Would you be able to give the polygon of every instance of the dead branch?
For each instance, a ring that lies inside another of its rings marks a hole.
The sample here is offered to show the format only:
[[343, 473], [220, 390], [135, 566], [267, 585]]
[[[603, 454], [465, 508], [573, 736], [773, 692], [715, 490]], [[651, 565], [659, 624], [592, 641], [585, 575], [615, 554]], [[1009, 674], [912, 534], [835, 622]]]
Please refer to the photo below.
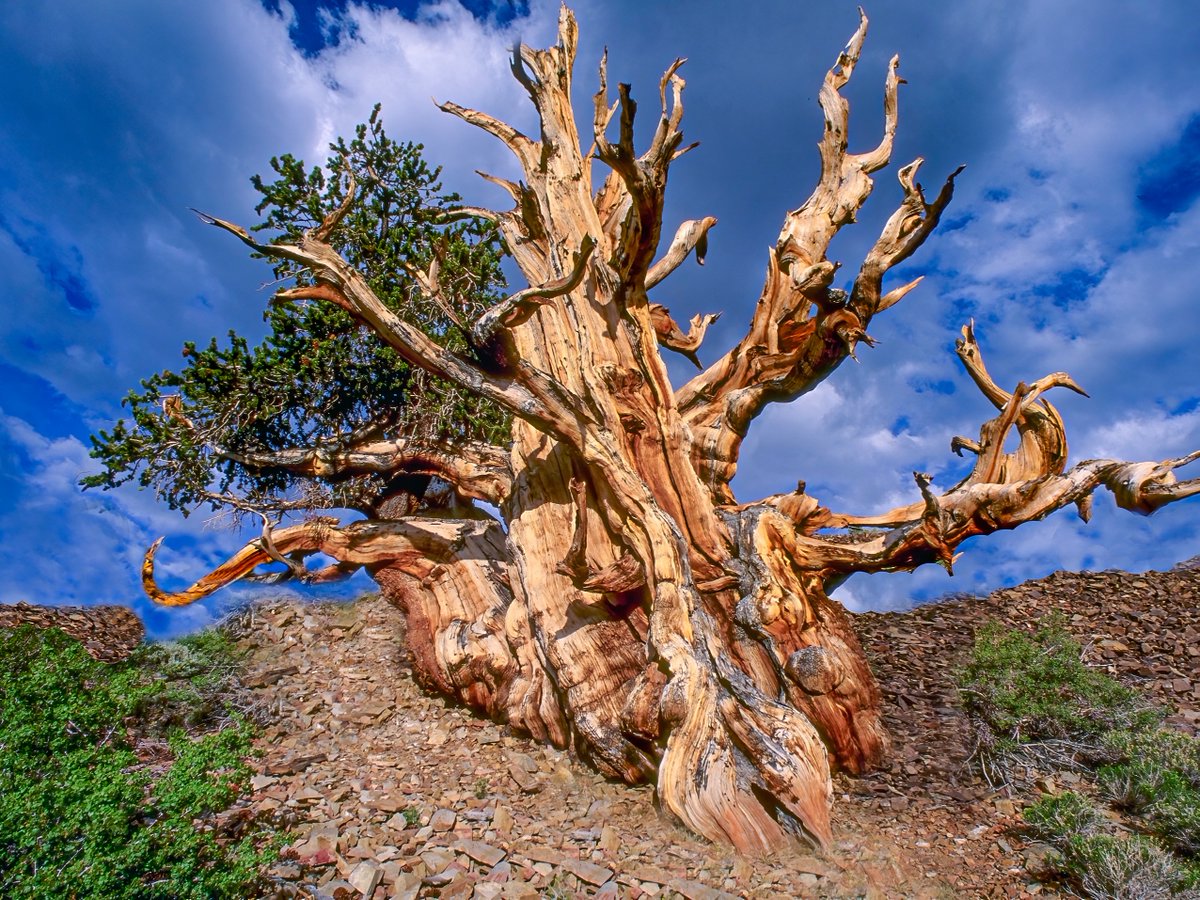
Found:
[[930, 235], [952, 194], [953, 174], [932, 204], [927, 204], [914, 178], [919, 161], [901, 170], [899, 177], [906, 196], [866, 259], [850, 296], [832, 287], [838, 265], [825, 257], [832, 239], [842, 227], [852, 223], [874, 187], [871, 175], [890, 161], [898, 113], [898, 57], [890, 61], [884, 94], [885, 118], [883, 137], [873, 150], [859, 154], [848, 153], [849, 106], [840, 91], [848, 83], [859, 58], [868, 23], [860, 9], [860, 25], [826, 76], [819, 97], [826, 126], [820, 143], [821, 173], [817, 187], [800, 208], [788, 213], [778, 239], [769, 256], [766, 281], [746, 336], [727, 354], [677, 391], [675, 400], [697, 439], [693, 456], [695, 466], [719, 503], [734, 502], [728, 484], [735, 474], [741, 443], [752, 421], [770, 402], [789, 402], [817, 385], [848, 357], [854, 358], [858, 342], [873, 343], [866, 330], [873, 314], [895, 304], [916, 285], [916, 281], [881, 296], [882, 279], [887, 270], [912, 254]]
[[717, 222], [716, 218], [711, 216], [698, 220], [689, 220], [681, 223], [665, 255], [652, 265], [646, 276], [646, 288], [649, 289], [657, 285], [676, 269], [694, 251], [697, 264], [703, 265], [707, 254], [708, 232]]
[[291, 448], [272, 452], [237, 452], [213, 445], [213, 450], [221, 457], [251, 468], [284, 470], [297, 475], [331, 481], [370, 473], [429, 475], [440, 477], [452, 484], [460, 495], [498, 505], [504, 501], [511, 489], [511, 472], [507, 452], [501, 448], [476, 442], [432, 442], [403, 438], [390, 440], [368, 440], [361, 442], [347, 442], [328, 447]]

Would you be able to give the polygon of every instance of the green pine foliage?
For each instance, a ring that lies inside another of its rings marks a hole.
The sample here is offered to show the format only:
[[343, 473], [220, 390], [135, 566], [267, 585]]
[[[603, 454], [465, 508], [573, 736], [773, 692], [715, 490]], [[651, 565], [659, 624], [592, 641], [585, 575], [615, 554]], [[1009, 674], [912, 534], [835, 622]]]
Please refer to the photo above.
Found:
[[[123, 900], [241, 898], [252, 894], [262, 868], [277, 855], [277, 840], [249, 821], [234, 835], [215, 828], [215, 815], [228, 808], [248, 784], [251, 728], [245, 721], [211, 729], [223, 719], [236, 719], [228, 709], [210, 715], [204, 732], [193, 737], [178, 728], [169, 735], [169, 756], [151, 765], [138, 757], [135, 732], [152, 733], [155, 713], [221, 694], [223, 687], [212, 673], [229, 665], [229, 658], [220, 654], [221, 639], [201, 638], [180, 649], [155, 644], [125, 662], [109, 666], [91, 659], [79, 642], [58, 631], [25, 626], [0, 633], [0, 896], [16, 898], [72, 897]], [[171, 665], [172, 656], [190, 656], [192, 669]]]
[[[202, 345], [184, 344], [185, 367], [151, 376], [124, 399], [130, 417], [93, 437], [92, 455], [104, 464], [104, 472], [83, 478], [84, 486], [108, 488], [133, 481], [185, 514], [200, 506], [270, 509], [344, 507], [369, 511], [389, 486], [379, 475], [359, 475], [319, 485], [280, 468], [245, 463], [247, 456], [300, 447], [337, 447], [368, 434], [375, 437], [415, 436], [444, 441], [471, 439], [507, 444], [510, 420], [504, 411], [403, 362], [393, 350], [335, 305], [317, 300], [272, 304], [265, 314], [270, 334], [257, 346], [235, 332]], [[309, 168], [289, 153], [271, 160], [272, 178], [253, 177], [263, 221], [254, 228], [270, 233], [274, 242], [293, 242], [344, 200], [351, 173], [357, 182], [357, 201], [333, 233], [330, 243], [362, 274], [384, 303], [442, 344], [458, 352], [472, 353], [457, 322], [470, 323], [497, 300], [502, 283], [500, 239], [493, 225], [471, 217], [451, 222], [459, 197], [442, 191], [438, 169], [425, 162], [420, 145], [394, 141], [386, 135], [378, 105], [350, 142], [339, 138], [326, 165]], [[436, 255], [444, 306], [420, 294], [405, 267], [427, 268]], [[307, 284], [308, 274], [286, 260], [273, 266], [277, 283]]]

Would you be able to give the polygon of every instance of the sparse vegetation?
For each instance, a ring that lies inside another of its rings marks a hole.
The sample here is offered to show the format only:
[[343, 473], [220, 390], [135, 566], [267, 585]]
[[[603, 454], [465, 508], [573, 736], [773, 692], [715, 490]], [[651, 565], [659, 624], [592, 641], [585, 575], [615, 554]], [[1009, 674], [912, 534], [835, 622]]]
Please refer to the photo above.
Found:
[[1115, 759], [1097, 772], [1100, 789], [1113, 805], [1139, 817], [1145, 828], [1179, 853], [1192, 857], [1200, 855], [1200, 741], [1164, 728], [1142, 733], [1117, 733], [1110, 738], [1109, 744]]
[[1040, 840], [1053, 844], [1061, 838], [1076, 834], [1083, 835], [1092, 833], [1099, 823], [1100, 815], [1097, 809], [1086, 797], [1074, 792], [1067, 791], [1057, 795], [1047, 795], [1026, 809], [1024, 816], [1031, 835]]
[[272, 835], [255, 822], [224, 814], [247, 784], [252, 725], [229, 699], [235, 662], [228, 639], [212, 632], [171, 644], [149, 645], [121, 664], [105, 665], [90, 658], [80, 643], [57, 630], [24, 626], [0, 633], [0, 895], [13, 898], [62, 896], [66, 885], [74, 898], [205, 898], [248, 897], [262, 869], [277, 851]]
[[1136, 733], [1157, 724], [1161, 716], [1135, 692], [1104, 673], [1085, 664], [1080, 644], [1070, 636], [1060, 615], [1040, 619], [1033, 634], [1006, 629], [994, 622], [979, 631], [971, 658], [959, 677], [965, 707], [976, 726], [976, 761], [991, 784], [1007, 784], [1021, 769], [1028, 772], [1049, 768], [1074, 768], [1102, 757], [1106, 738], [1116, 731]]
[[1200, 870], [1188, 859], [1176, 855], [1151, 837], [1139, 834], [1118, 835], [1104, 831], [1105, 817], [1087, 797], [1075, 792], [1044, 796], [1025, 810], [1024, 817], [1031, 835], [1053, 847], [1056, 852], [1049, 862], [1077, 886], [1086, 897], [1125, 900], [1187, 895], [1200, 884]]
[[[1071, 637], [1061, 616], [1042, 620], [1032, 634], [1004, 629], [993, 623], [980, 631], [970, 660], [961, 675], [960, 686], [978, 735], [974, 758], [989, 781], [1009, 784], [1041, 772], [1068, 767], [1082, 772], [1081, 790], [1043, 796], [1023, 811], [1028, 834], [1055, 849], [1049, 863], [1087, 898], [1200, 897], [1200, 740], [1159, 726], [1162, 716], [1133, 691], [1101, 671], [1085, 665], [1081, 645]], [[1106, 801], [1119, 816], [1106, 814], [1089, 794]]]

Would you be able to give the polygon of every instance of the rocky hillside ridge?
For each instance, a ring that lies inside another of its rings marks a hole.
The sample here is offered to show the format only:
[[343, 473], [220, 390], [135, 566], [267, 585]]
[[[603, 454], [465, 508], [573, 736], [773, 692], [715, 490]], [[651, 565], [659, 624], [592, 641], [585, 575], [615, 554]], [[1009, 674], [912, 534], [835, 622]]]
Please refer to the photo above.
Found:
[[[1086, 645], [1088, 658], [1171, 709], [1170, 723], [1195, 734], [1200, 726], [1200, 569], [1186, 565], [1167, 573], [1059, 573], [984, 597], [955, 598], [902, 613], [863, 613], [853, 618], [883, 690], [894, 750], [887, 768], [862, 779], [836, 777], [835, 843], [826, 855], [802, 853], [750, 861], [695, 838], [654, 810], [652, 790], [607, 782], [565, 753], [527, 741], [419, 689], [409, 676], [401, 614], [374, 595], [346, 605], [261, 602], [230, 624], [249, 654], [248, 689], [273, 711], [259, 744], [264, 753], [246, 807], [296, 831], [298, 839], [274, 871], [274, 896], [407, 898], [662, 897], [1012, 897], [1053, 894], [1053, 886], [1039, 881], [1040, 849], [1026, 846], [1017, 827], [1024, 797], [993, 790], [966, 766], [973, 742], [952, 679], [978, 628], [991, 619], [1022, 628], [1054, 610], [1065, 613], [1069, 629]], [[1041, 785], [1057, 791], [1078, 776], [1063, 771]]]
[[43, 606], [20, 602], [13, 604], [0, 604], [0, 629], [11, 629], [27, 622], [45, 628], [56, 627], [82, 643], [89, 654], [95, 659], [107, 662], [115, 662], [126, 658], [145, 638], [145, 630], [142, 622], [132, 610], [124, 606], [108, 605], [87, 607]]

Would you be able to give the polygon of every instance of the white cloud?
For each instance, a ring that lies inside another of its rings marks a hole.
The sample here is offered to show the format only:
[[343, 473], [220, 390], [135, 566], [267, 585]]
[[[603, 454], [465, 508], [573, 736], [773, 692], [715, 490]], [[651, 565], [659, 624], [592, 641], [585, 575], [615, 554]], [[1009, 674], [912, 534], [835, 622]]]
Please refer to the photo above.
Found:
[[[78, 257], [78, 276], [98, 303], [91, 313], [74, 312], [11, 233], [0, 232], [9, 301], [0, 324], [0, 356], [47, 381], [85, 411], [64, 428], [75, 437], [50, 439], [10, 415], [3, 424], [8, 441], [30, 462], [17, 512], [0, 514], [0, 533], [13, 556], [33, 560], [45, 543], [95, 548], [91, 582], [73, 566], [41, 565], [7, 590], [47, 589], [80, 601], [102, 590], [135, 594], [141, 546], [178, 519], [135, 490], [79, 498], [70, 469], [89, 465], [80, 436], [117, 413], [117, 400], [139, 377], [179, 362], [179, 344], [234, 329], [259, 334], [265, 269], [186, 210], [195, 205], [248, 223], [255, 198], [245, 179], [281, 151], [323, 162], [328, 141], [362, 119], [379, 99], [392, 135], [424, 142], [450, 186], [483, 205], [504, 202], [471, 171], [513, 172], [505, 150], [492, 139], [435, 109], [430, 96], [481, 108], [529, 129], [532, 113], [507, 68], [506, 52], [518, 32], [534, 45], [550, 40], [558, 10], [550, 0], [535, 4], [530, 19], [501, 30], [478, 22], [454, 3], [441, 2], [410, 22], [391, 12], [353, 4], [345, 16], [357, 37], [307, 59], [288, 42], [287, 22], [251, 0], [110, 6], [65, 1], [0, 6], [0, 75], [17, 88], [0, 97], [0, 209], [18, 239], [43, 234], [50, 256]], [[1200, 20], [1161, 3], [1130, 13], [1125, 3], [1058, 0], [997, 6], [906, 0], [875, 11], [866, 55], [852, 84], [852, 146], [865, 146], [878, 136], [881, 75], [886, 57], [899, 50], [905, 78], [896, 160], [924, 155], [930, 190], [959, 162], [969, 163], [947, 219], [966, 223], [932, 238], [909, 267], [929, 271], [923, 286], [869, 329], [882, 342], [795, 404], [771, 408], [750, 431], [736, 488], [745, 499], [808, 481], [828, 504], [863, 513], [914, 500], [914, 468], [948, 486], [965, 465], [947, 450], [953, 434], [973, 435], [992, 410], [962, 375], [952, 347], [959, 324], [973, 314], [990, 367], [1002, 385], [1066, 368], [1095, 398], [1059, 397], [1078, 454], [1168, 455], [1200, 447], [1197, 415], [1169, 415], [1200, 392], [1193, 356], [1200, 319], [1200, 208], [1144, 231], [1136, 198], [1142, 164], [1173, 142], [1200, 107]], [[855, 4], [691, 3], [686, 15], [661, 4], [583, 1], [576, 94], [585, 123], [600, 47], [609, 43], [611, 80], [631, 80], [648, 127], [659, 73], [676, 55], [688, 55], [685, 130], [704, 144], [673, 170], [667, 218], [718, 215], [707, 266], [683, 269], [655, 293], [676, 315], [725, 310], [700, 354], [708, 361], [739, 337], [761, 283], [765, 255], [786, 210], [800, 204], [812, 186], [821, 122], [814, 98], [822, 76], [856, 22]], [[932, 569], [908, 578], [853, 580], [846, 589], [871, 604], [966, 583], [977, 589], [1056, 566], [1110, 560], [1137, 566], [1195, 553], [1194, 501], [1142, 521], [1099, 505], [1087, 531], [1065, 516], [972, 544], [954, 582]], [[893, 173], [885, 172], [860, 225], [840, 236], [834, 247], [851, 273], [899, 197]], [[162, 571], [186, 580], [237, 542], [188, 524], [177, 533], [196, 542], [163, 548]], [[1089, 276], [1064, 310], [1035, 292], [1073, 270]]]

